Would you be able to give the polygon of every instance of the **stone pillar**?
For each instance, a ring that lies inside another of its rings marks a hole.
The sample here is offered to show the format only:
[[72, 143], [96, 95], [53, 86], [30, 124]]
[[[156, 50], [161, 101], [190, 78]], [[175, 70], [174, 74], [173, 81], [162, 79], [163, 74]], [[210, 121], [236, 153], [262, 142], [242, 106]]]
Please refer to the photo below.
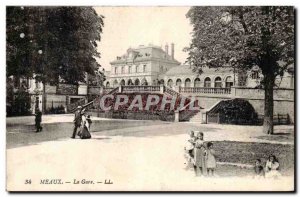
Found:
[[160, 87], [160, 93], [163, 94], [164, 92], [164, 85], [161, 84]]
[[122, 86], [119, 86], [119, 91], [118, 89], [119, 93], [122, 93]]
[[236, 87], [235, 86], [231, 86], [231, 97], [234, 98], [236, 97]]
[[200, 112], [201, 118], [201, 124], [207, 124], [207, 116], [206, 111], [202, 111]]
[[179, 111], [175, 111], [175, 118], [174, 122], [179, 122]]

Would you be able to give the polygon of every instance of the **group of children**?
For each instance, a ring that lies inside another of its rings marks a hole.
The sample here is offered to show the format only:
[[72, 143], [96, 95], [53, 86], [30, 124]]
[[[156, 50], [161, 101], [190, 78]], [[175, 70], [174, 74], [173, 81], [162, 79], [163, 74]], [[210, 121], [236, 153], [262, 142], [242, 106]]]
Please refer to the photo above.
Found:
[[[204, 136], [203, 132], [195, 131], [191, 131], [190, 134], [187, 145], [185, 147], [187, 159], [189, 163], [193, 165], [196, 176], [206, 175], [209, 176], [213, 176], [216, 168], [216, 164], [215, 151], [213, 148], [213, 142], [204, 142]], [[260, 158], [256, 160], [254, 168], [256, 178], [266, 177], [267, 178], [276, 178], [280, 176], [279, 169], [279, 163], [275, 155], [270, 155], [264, 166]]]
[[255, 178], [263, 178], [261, 177], [270, 178], [277, 178], [280, 176], [279, 169], [279, 163], [276, 157], [277, 156], [272, 155], [271, 154], [265, 164], [265, 168], [263, 165], [263, 163], [261, 159], [257, 159], [255, 163], [255, 168], [254, 166], [255, 174]]
[[211, 142], [204, 143], [204, 134], [201, 132], [197, 132], [196, 136], [194, 131], [190, 131], [190, 138], [188, 139], [188, 143], [185, 149], [187, 152], [188, 161], [193, 164], [194, 169], [196, 177], [197, 176], [206, 175], [210, 176], [214, 176], [214, 173], [216, 166], [215, 152], [213, 148], [213, 143]]

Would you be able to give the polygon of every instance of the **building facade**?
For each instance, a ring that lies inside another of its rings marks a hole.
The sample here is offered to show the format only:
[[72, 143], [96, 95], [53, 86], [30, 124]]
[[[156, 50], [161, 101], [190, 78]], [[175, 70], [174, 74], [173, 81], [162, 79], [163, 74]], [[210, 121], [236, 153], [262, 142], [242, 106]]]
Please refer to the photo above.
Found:
[[[174, 88], [196, 88], [200, 87], [207, 88], [230, 88], [233, 86], [256, 88], [260, 88], [260, 83], [263, 77], [259, 68], [255, 66], [250, 70], [246, 72], [240, 72], [235, 70], [232, 67], [226, 66], [219, 68], [210, 68], [204, 67], [201, 74], [194, 72], [192, 67], [188, 65], [183, 65], [175, 59], [174, 43], [171, 43], [171, 52], [169, 55], [169, 46], [165, 44], [165, 51], [160, 47], [151, 45], [147, 46], [141, 45], [136, 48], [129, 48], [123, 56], [117, 56], [115, 60], [111, 62], [111, 71], [106, 73], [106, 80], [104, 84], [107, 88], [116, 87], [120, 85], [157, 85], [162, 84]], [[276, 79], [276, 84], [277, 88], [294, 88], [294, 66], [290, 65], [288, 71]]]

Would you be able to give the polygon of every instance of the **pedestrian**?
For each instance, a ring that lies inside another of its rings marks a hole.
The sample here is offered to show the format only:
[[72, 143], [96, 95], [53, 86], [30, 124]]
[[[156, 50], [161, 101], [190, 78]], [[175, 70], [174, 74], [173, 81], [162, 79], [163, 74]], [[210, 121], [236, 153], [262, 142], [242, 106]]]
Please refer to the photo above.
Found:
[[207, 144], [206, 157], [206, 161], [207, 175], [210, 176], [214, 176], [214, 172], [216, 167], [215, 150], [213, 148], [213, 144], [212, 142], [208, 142]]
[[[206, 150], [204, 138], [204, 136], [203, 132], [198, 132], [197, 134], [197, 138], [195, 143], [194, 154], [194, 167], [195, 175], [197, 176], [201, 175], [205, 175], [206, 173], [206, 161], [205, 163]], [[200, 170], [200, 174], [199, 172]]]
[[81, 115], [82, 109], [82, 107], [80, 106], [78, 106], [76, 111], [74, 115], [74, 119], [73, 121], [74, 125], [73, 130], [73, 134], [71, 138], [75, 139], [74, 138], [76, 137], [78, 127], [80, 130], [81, 123], [81, 119], [82, 113]]
[[37, 107], [35, 115], [35, 120], [36, 132], [41, 132], [42, 130], [41, 121], [42, 123], [42, 113]]

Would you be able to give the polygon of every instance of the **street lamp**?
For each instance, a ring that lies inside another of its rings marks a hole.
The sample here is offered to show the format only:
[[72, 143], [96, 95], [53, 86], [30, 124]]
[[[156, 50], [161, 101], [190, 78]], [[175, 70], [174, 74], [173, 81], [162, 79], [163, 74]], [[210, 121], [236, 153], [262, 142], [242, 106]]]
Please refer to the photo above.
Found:
[[42, 50], [38, 50], [38, 52], [40, 55], [44, 52]]

